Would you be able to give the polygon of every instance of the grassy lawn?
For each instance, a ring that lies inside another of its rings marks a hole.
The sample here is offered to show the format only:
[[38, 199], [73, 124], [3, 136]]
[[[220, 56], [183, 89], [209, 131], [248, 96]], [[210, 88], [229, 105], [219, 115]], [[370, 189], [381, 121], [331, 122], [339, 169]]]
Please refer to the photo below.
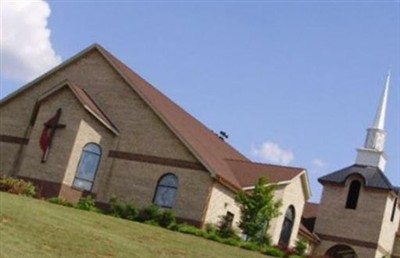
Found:
[[61, 206], [42, 201], [0, 192], [0, 257], [129, 257], [171, 257], [210, 258], [214, 257], [247, 258], [267, 258], [268, 256], [234, 247], [225, 245], [193, 236], [175, 232], [153, 226], [137, 223], [108, 216]]

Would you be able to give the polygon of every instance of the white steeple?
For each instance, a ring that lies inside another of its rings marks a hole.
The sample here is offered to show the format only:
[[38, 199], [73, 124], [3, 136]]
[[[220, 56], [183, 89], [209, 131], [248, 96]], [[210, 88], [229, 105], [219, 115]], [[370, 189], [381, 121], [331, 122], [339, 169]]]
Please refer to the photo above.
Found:
[[386, 158], [384, 152], [383, 153], [385, 138], [385, 134], [384, 127], [386, 111], [388, 93], [390, 81], [390, 70], [387, 75], [385, 85], [379, 106], [372, 127], [367, 129], [367, 134], [365, 142], [363, 148], [357, 149], [358, 155], [357, 154], [356, 164], [363, 165], [378, 167], [383, 173], [385, 166], [386, 162]]
[[374, 128], [384, 130], [384, 126], [386, 111], [387, 102], [388, 92], [390, 81], [390, 69], [389, 72], [388, 72], [385, 85], [381, 100], [380, 105], [377, 111], [374, 122], [373, 127]]

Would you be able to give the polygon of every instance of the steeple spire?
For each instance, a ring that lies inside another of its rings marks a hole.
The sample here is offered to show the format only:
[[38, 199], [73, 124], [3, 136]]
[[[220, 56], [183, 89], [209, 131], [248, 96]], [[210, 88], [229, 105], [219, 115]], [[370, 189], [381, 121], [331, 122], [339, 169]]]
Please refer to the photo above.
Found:
[[383, 173], [385, 166], [386, 162], [386, 158], [384, 152], [383, 153], [386, 132], [385, 134], [384, 127], [385, 119], [387, 103], [388, 93], [390, 81], [390, 69], [387, 75], [385, 84], [383, 92], [379, 106], [372, 127], [367, 129], [367, 134], [365, 142], [364, 147], [357, 150], [358, 153], [356, 161], [356, 164], [363, 165], [378, 167]]
[[382, 95], [380, 104], [376, 114], [373, 126], [373, 128], [384, 130], [384, 126], [385, 120], [386, 111], [388, 92], [390, 82], [390, 78], [391, 74], [390, 70], [389, 70], [387, 75], [385, 85], [384, 90]]

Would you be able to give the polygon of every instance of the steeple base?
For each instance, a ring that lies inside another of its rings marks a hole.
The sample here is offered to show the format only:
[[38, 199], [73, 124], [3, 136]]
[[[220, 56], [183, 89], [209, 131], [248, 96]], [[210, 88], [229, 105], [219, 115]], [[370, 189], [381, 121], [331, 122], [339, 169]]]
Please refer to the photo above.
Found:
[[386, 163], [386, 156], [384, 152], [371, 149], [361, 148], [357, 149], [358, 155], [357, 153], [356, 164], [361, 165], [374, 167], [378, 167], [382, 172], [384, 172]]

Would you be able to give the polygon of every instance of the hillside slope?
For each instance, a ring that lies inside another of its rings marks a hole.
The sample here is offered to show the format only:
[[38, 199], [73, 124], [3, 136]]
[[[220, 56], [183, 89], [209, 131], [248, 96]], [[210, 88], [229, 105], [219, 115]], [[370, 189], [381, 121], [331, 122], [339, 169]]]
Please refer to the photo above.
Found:
[[193, 236], [170, 231], [160, 228], [103, 215], [51, 204], [47, 202], [0, 192], [0, 257], [101, 257], [105, 258], [118, 257], [171, 257], [210, 258], [214, 257], [247, 258], [265, 258], [269, 256], [221, 244]]

